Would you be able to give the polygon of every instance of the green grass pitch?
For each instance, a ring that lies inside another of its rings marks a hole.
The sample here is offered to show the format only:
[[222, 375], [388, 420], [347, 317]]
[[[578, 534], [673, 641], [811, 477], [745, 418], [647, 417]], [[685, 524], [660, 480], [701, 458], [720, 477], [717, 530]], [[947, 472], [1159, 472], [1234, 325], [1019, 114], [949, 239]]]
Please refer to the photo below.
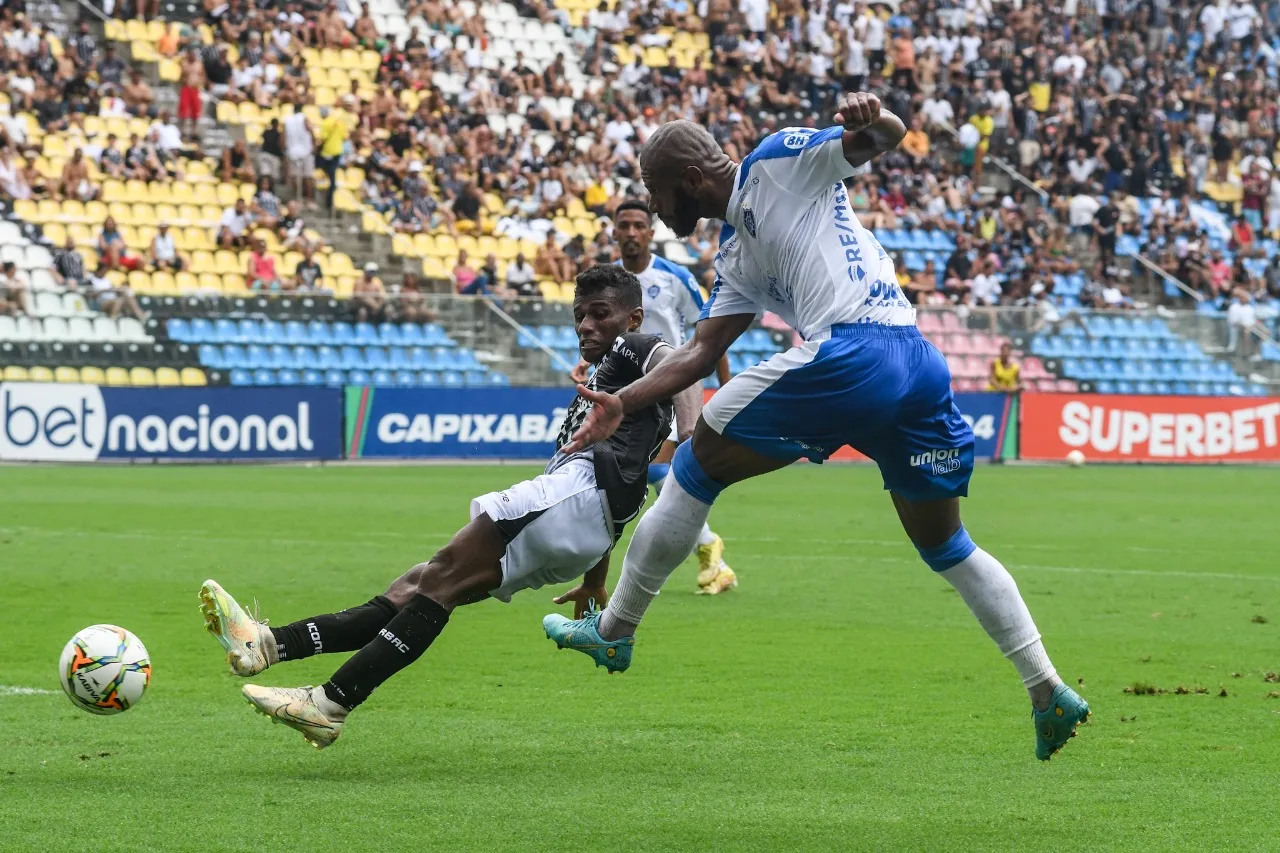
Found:
[[[1027, 703], [1016, 678], [955, 595], [906, 545], [873, 468], [805, 465], [729, 490], [712, 513], [742, 587], [716, 600], [692, 596], [694, 564], [683, 567], [649, 614], [630, 673], [609, 678], [582, 656], [557, 652], [539, 629], [554, 590], [523, 592], [511, 606], [491, 601], [458, 611], [438, 644], [354, 714], [336, 747], [316, 753], [295, 733], [251, 713], [198, 616], [196, 589], [210, 575], [278, 623], [363, 602], [437, 547], [464, 521], [469, 497], [534, 473], [527, 467], [389, 468], [280, 467], [0, 468], [0, 851], [414, 851], [1275, 850], [1280, 738], [1280, 686], [1266, 675], [1280, 668], [1280, 573], [1276, 561], [1276, 471], [1244, 468], [980, 468], [965, 513], [971, 534], [1014, 571], [1060, 671], [1092, 702], [1095, 720], [1050, 763], [1036, 762]], [[130, 627], [148, 646], [156, 669], [144, 703], [118, 718], [82, 714], [60, 694], [27, 694], [14, 688], [54, 690], [60, 648], [76, 629], [104, 620]], [[331, 656], [279, 667], [261, 680], [286, 685], [320, 683], [340, 661]], [[1154, 696], [1125, 692], [1136, 685], [1169, 691]]]

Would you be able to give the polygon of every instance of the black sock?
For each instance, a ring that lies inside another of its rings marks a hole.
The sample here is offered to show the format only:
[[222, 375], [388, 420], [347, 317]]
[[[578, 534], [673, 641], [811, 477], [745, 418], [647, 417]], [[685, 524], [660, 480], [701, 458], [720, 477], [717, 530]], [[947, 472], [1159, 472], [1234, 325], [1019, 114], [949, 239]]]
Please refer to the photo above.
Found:
[[355, 651], [361, 648], [377, 636], [378, 631], [394, 618], [397, 612], [393, 603], [384, 596], [378, 596], [365, 604], [335, 613], [321, 615], [270, 629], [276, 643], [279, 660], [296, 660], [319, 654]]
[[420, 593], [414, 597], [370, 642], [344, 663], [323, 687], [329, 699], [351, 710], [367, 699], [375, 689], [399, 671], [417, 660], [438, 636], [446, 625], [449, 615], [445, 608]]

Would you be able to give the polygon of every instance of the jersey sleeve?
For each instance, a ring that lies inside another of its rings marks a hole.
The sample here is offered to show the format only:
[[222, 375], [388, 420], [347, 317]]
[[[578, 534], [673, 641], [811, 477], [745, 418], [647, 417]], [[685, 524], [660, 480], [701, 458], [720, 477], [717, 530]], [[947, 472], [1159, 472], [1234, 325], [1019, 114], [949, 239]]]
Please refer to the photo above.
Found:
[[733, 286], [731, 282], [718, 273], [709, 298], [704, 303], [699, 314], [699, 321], [715, 317], [727, 316], [739, 314], [761, 314], [761, 309], [753, 301]]
[[622, 361], [625, 365], [626, 385], [644, 375], [647, 371], [652, 353], [662, 346], [669, 346], [660, 336], [638, 332], [628, 332], [619, 337], [615, 342], [612, 353], [613, 358]]
[[[845, 158], [843, 146], [843, 127], [836, 126], [820, 130], [809, 128], [787, 128], [771, 135], [746, 158], [747, 167], [743, 171], [748, 173], [754, 168], [759, 168], [772, 178], [774, 184], [795, 195], [806, 197], [817, 196], [834, 184], [854, 175], [855, 169]], [[744, 185], [748, 175], [743, 175], [742, 180]]]
[[693, 275], [686, 268], [678, 267], [674, 274], [681, 284], [678, 303], [680, 313], [685, 319], [687, 325], [691, 325], [696, 322], [703, 307], [704, 302], [701, 291]]

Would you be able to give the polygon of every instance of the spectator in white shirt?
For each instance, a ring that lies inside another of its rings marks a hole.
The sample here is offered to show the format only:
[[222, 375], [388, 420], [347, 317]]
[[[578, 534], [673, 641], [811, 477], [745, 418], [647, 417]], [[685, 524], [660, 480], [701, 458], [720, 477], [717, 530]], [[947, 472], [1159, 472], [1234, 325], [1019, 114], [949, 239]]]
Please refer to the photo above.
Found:
[[1234, 2], [1228, 8], [1226, 14], [1230, 35], [1233, 40], [1238, 41], [1251, 37], [1254, 26], [1261, 18], [1252, 2]]
[[164, 152], [173, 152], [183, 149], [182, 135], [177, 125], [172, 122], [169, 111], [162, 111], [159, 115], [158, 121], [151, 126], [151, 131], [156, 134], [156, 146]]
[[983, 262], [979, 273], [973, 277], [970, 288], [973, 304], [990, 306], [998, 303], [1002, 292], [1001, 284], [995, 275], [995, 266], [992, 260], [988, 259]]
[[244, 248], [247, 244], [248, 232], [252, 222], [252, 216], [247, 208], [243, 198], [238, 198], [234, 206], [225, 210], [221, 218], [217, 235], [217, 242], [221, 248]]
[[1079, 82], [1082, 78], [1087, 67], [1087, 63], [1084, 57], [1080, 56], [1076, 45], [1072, 43], [1067, 46], [1067, 53], [1059, 56], [1053, 61], [1052, 71], [1055, 76], [1069, 76], [1073, 82]]
[[1068, 222], [1073, 229], [1083, 231], [1090, 229], [1093, 221], [1094, 215], [1101, 206], [1093, 196], [1084, 193], [1080, 193], [1071, 198], [1068, 204]]
[[1199, 23], [1203, 32], [1206, 45], [1212, 45], [1217, 39], [1224, 27], [1226, 14], [1222, 5], [1212, 2], [1204, 7], [1199, 16]]
[[1082, 190], [1087, 189], [1093, 174], [1098, 166], [1097, 159], [1087, 156], [1085, 149], [1081, 148], [1076, 151], [1075, 157], [1067, 165], [1068, 174], [1074, 184]]
[[507, 266], [505, 278], [507, 286], [516, 292], [517, 296], [524, 297], [541, 297], [541, 292], [536, 283], [536, 274], [534, 268], [526, 259], [523, 253], [519, 253]]
[[1248, 332], [1253, 329], [1257, 322], [1256, 313], [1248, 294], [1243, 288], [1235, 289], [1232, 301], [1227, 310], [1228, 336], [1228, 349], [1237, 353], [1242, 356], [1247, 356], [1251, 345], [1251, 336]]
[[954, 119], [954, 109], [949, 101], [941, 97], [926, 99], [922, 106], [922, 111], [926, 119], [926, 125], [936, 125], [951, 124]]
[[154, 237], [150, 249], [150, 260], [154, 269], [158, 271], [170, 271], [177, 272], [183, 269], [183, 261], [177, 252], [175, 240], [169, 229], [169, 222], [159, 222], [158, 231]]

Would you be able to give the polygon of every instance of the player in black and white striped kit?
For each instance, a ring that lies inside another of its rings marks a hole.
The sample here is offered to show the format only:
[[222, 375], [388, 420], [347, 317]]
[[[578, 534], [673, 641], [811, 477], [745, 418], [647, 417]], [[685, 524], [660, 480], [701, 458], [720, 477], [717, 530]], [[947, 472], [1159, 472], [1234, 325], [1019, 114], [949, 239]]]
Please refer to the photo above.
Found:
[[[207, 628], [225, 648], [232, 672], [247, 678], [283, 661], [336, 652], [356, 652], [321, 688], [243, 687], [243, 696], [260, 711], [298, 730], [318, 749], [335, 741], [350, 711], [366, 700], [376, 687], [421, 656], [442, 631], [455, 607], [494, 597], [505, 601], [518, 591], [582, 579], [578, 586], [554, 600], [558, 603], [574, 602], [576, 618], [593, 605], [604, 606], [609, 556], [626, 523], [638, 515], [647, 494], [647, 468], [669, 433], [677, 404], [681, 421], [698, 418], [696, 406], [664, 400], [629, 414], [610, 438], [569, 455], [559, 452], [581, 426], [592, 404], [576, 395], [556, 443], [557, 452], [541, 475], [501, 491], [478, 496], [471, 503], [471, 520], [435, 556], [405, 573], [383, 594], [360, 606], [271, 628], [254, 620], [216, 581], [206, 581], [199, 594]], [[590, 388], [613, 394], [645, 375], [674, 351], [661, 337], [637, 332], [644, 318], [639, 280], [620, 266], [595, 266], [578, 276], [573, 308], [582, 357], [597, 365]]]

